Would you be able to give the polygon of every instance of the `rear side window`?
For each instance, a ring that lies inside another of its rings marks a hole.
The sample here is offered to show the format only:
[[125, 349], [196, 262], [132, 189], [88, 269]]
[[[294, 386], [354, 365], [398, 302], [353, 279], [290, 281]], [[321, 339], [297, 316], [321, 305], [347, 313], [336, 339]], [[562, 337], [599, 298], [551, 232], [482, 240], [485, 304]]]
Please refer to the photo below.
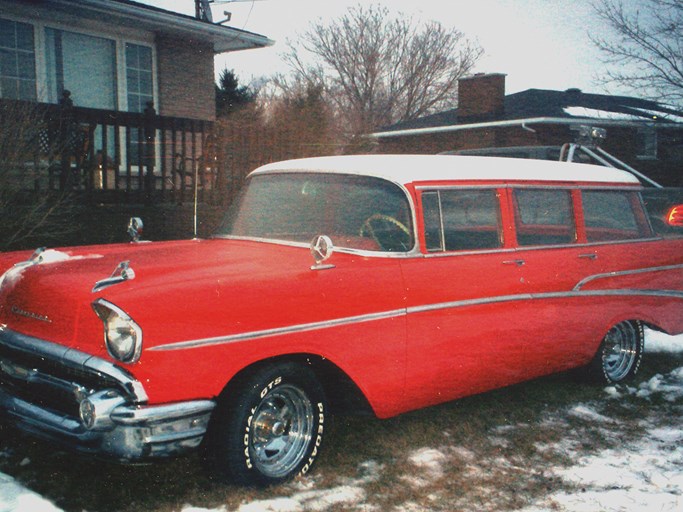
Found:
[[635, 208], [641, 209], [637, 194], [627, 191], [595, 191], [582, 191], [582, 199], [587, 241], [594, 242], [635, 239], [646, 237], [649, 233], [649, 229], [644, 222], [639, 222], [638, 218], [635, 213]]
[[499, 202], [495, 189], [452, 189], [426, 192], [422, 193], [422, 200], [424, 216], [426, 245], [429, 252], [494, 249], [502, 246], [501, 228]]
[[521, 246], [568, 244], [576, 241], [576, 232], [570, 191], [566, 190], [534, 189], [518, 189], [513, 192], [516, 206], [516, 220], [517, 242]]

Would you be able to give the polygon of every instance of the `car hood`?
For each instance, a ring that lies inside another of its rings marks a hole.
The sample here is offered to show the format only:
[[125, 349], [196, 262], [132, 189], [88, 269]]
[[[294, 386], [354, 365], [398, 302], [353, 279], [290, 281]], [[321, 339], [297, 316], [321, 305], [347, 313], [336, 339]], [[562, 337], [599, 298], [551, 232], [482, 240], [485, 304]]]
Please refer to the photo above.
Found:
[[[29, 253], [10, 253], [2, 256], [5, 263], [0, 272], [9, 267], [0, 278], [0, 324], [18, 332], [81, 349], [90, 344], [93, 332], [98, 333], [96, 346], [101, 346], [101, 324], [90, 305], [99, 298], [111, 301], [130, 312], [142, 314], [141, 307], [154, 308], [165, 296], [182, 297], [188, 303], [194, 300], [194, 293], [218, 290], [220, 284], [241, 281], [267, 271], [276, 273], [288, 268], [308, 269], [312, 261], [306, 249], [273, 244], [234, 240], [211, 239], [162, 242], [146, 242], [49, 250], [31, 259]], [[125, 261], [129, 269], [128, 279], [119, 279], [108, 285], [107, 279], [121, 275], [121, 265]]]

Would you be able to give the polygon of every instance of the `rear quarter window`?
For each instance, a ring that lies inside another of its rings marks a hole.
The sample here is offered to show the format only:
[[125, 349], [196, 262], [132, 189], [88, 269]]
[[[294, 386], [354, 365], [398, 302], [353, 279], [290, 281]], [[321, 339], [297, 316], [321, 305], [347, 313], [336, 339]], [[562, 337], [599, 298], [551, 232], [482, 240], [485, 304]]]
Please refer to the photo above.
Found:
[[635, 239], [648, 236], [650, 231], [642, 216], [636, 215], [636, 211], [641, 212], [640, 202], [636, 193], [629, 191], [599, 191], [583, 190], [582, 199], [587, 241], [594, 242]]

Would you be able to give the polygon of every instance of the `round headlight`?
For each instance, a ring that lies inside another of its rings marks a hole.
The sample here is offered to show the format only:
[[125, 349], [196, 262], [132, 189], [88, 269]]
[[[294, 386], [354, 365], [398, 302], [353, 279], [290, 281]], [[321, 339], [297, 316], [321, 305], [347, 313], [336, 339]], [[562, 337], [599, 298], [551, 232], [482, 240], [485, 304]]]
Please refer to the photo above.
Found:
[[127, 363], [136, 362], [140, 356], [142, 345], [142, 332], [139, 326], [122, 310], [115, 305], [101, 299], [93, 303], [93, 308], [103, 322], [105, 343], [108, 351], [111, 356], [120, 361]]

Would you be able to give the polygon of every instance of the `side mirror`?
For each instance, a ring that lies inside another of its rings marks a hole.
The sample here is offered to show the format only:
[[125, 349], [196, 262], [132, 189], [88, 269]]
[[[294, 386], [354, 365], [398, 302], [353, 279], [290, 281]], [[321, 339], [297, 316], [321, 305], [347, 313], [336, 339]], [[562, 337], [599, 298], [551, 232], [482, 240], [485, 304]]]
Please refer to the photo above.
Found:
[[315, 263], [311, 268], [311, 270], [321, 270], [334, 268], [334, 265], [326, 264], [322, 264], [332, 256], [334, 249], [332, 241], [327, 235], [318, 235], [311, 241], [310, 248], [311, 255], [313, 256]]
[[138, 217], [131, 217], [128, 225], [127, 232], [130, 237], [132, 242], [139, 242], [142, 234], [144, 225], [142, 219]]
[[676, 205], [671, 208], [667, 214], [666, 218], [666, 222], [669, 226], [678, 227], [683, 227], [683, 205]]

